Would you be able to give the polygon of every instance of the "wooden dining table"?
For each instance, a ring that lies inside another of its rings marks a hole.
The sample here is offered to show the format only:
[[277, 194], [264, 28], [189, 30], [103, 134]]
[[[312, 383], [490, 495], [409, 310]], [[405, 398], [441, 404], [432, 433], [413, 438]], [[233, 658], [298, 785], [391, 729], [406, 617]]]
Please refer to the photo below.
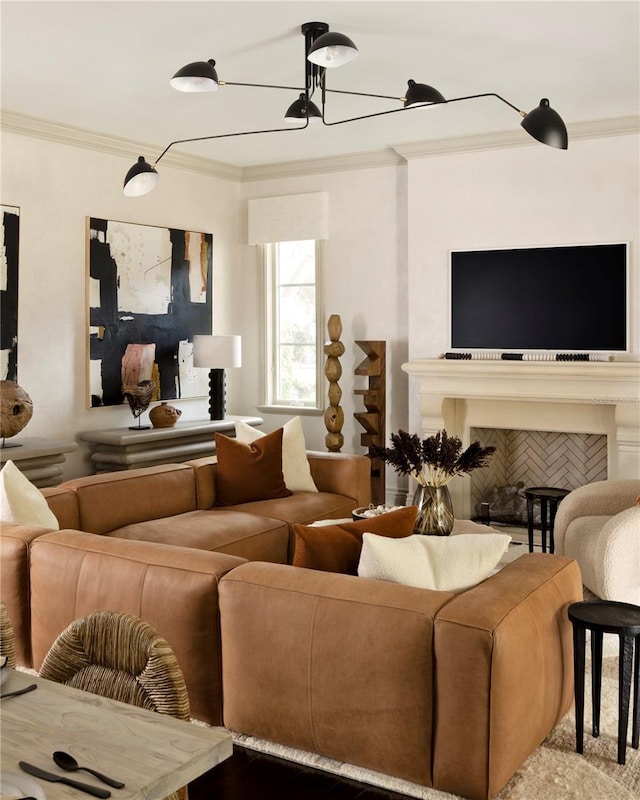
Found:
[[[160, 800], [212, 768], [232, 754], [232, 739], [227, 733], [112, 700], [15, 670], [10, 670], [1, 688], [2, 695], [34, 683], [38, 688], [28, 693], [0, 699], [0, 743], [2, 775], [20, 773], [36, 782], [48, 800], [81, 800], [91, 796], [72, 787], [27, 776], [17, 763], [24, 760], [57, 775], [109, 790], [112, 800]], [[66, 751], [82, 765], [125, 783], [122, 789], [110, 788], [85, 771], [66, 772], [56, 766], [52, 757], [53, 751]]]

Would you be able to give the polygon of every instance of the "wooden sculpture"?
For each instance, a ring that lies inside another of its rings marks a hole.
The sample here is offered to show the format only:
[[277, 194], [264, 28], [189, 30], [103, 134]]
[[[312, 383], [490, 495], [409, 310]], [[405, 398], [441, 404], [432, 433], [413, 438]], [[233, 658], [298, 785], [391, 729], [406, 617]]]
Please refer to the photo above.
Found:
[[328, 396], [330, 406], [325, 410], [324, 421], [328, 432], [325, 438], [326, 448], [331, 452], [340, 452], [345, 439], [341, 433], [344, 422], [344, 412], [340, 405], [342, 393], [338, 383], [342, 373], [342, 369], [339, 359], [345, 352], [344, 344], [339, 340], [342, 332], [342, 323], [339, 315], [330, 315], [327, 326], [330, 340], [324, 345], [324, 352], [327, 357], [324, 370], [326, 378], [329, 382]]
[[354, 412], [354, 416], [367, 432], [361, 434], [361, 444], [369, 449], [369, 457], [371, 461], [371, 498], [374, 505], [385, 504], [385, 464], [381, 459], [373, 456], [371, 449], [373, 445], [385, 446], [386, 428], [385, 388], [386, 384], [386, 341], [368, 340], [355, 342], [366, 354], [366, 357], [355, 370], [355, 375], [368, 376], [368, 388], [356, 389], [354, 394], [361, 395], [367, 412]]

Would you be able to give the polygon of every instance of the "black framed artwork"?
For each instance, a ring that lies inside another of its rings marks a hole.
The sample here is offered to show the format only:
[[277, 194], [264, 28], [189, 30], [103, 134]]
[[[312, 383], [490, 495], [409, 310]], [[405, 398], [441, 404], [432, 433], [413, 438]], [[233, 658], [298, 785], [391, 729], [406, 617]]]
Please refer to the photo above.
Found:
[[206, 396], [208, 392], [208, 371], [193, 368], [193, 335], [212, 333], [212, 234], [87, 217], [88, 394], [91, 407], [123, 404], [123, 386], [149, 380], [155, 383], [153, 400], [170, 400]]
[[0, 253], [0, 379], [5, 380], [17, 381], [18, 367], [18, 281], [19, 253], [20, 209], [14, 206], [3, 205], [0, 207], [2, 214], [2, 237]]

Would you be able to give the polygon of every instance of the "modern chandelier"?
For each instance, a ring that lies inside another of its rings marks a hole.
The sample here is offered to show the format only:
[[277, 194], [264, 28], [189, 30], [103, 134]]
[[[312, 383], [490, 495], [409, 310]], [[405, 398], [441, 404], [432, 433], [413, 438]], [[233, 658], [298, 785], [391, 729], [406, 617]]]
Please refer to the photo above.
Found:
[[[305, 129], [310, 125], [321, 123], [327, 126], [334, 126], [415, 109], [488, 97], [493, 97], [515, 110], [522, 118], [521, 125], [527, 133], [540, 142], [559, 149], [568, 149], [568, 136], [564, 122], [546, 98], [541, 99], [539, 106], [528, 112], [523, 111], [495, 92], [489, 92], [450, 98], [446, 98], [434, 87], [409, 79], [404, 96], [398, 97], [354, 91], [331, 89], [326, 84], [326, 70], [344, 65], [358, 55], [358, 49], [351, 39], [340, 33], [331, 31], [325, 22], [307, 22], [300, 27], [305, 40], [304, 86], [299, 87], [257, 83], [234, 82], [218, 79], [215, 60], [193, 62], [181, 68], [169, 82], [172, 87], [181, 92], [212, 92], [223, 86], [238, 86], [293, 91], [299, 96], [286, 110], [284, 117], [287, 127], [210, 135], [172, 141], [160, 154], [152, 166], [142, 155], [126, 174], [123, 193], [128, 196], [143, 196], [154, 189], [159, 179], [156, 165], [174, 145], [216, 139]], [[328, 122], [326, 115], [326, 103], [328, 94], [339, 94], [393, 101], [402, 105], [382, 111]], [[311, 99], [317, 89], [320, 95], [320, 107]], [[303, 123], [294, 128], [289, 125]]]

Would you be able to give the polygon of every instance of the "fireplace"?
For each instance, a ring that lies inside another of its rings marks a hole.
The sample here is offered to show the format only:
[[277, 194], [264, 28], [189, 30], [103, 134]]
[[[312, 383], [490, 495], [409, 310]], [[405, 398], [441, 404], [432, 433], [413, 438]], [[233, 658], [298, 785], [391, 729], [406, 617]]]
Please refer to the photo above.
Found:
[[[610, 479], [640, 477], [640, 362], [547, 362], [417, 359], [403, 365], [403, 369], [410, 375], [414, 385], [410, 392], [410, 416], [418, 421], [411, 426], [425, 436], [443, 428], [460, 437], [465, 445], [477, 438], [476, 430], [499, 430], [570, 434], [603, 437], [599, 442], [606, 455], [606, 462], [600, 471], [591, 472], [585, 466], [584, 483], [606, 476]], [[457, 478], [450, 484], [456, 514], [460, 519], [474, 516], [471, 478]], [[553, 472], [542, 481], [534, 480], [539, 485], [553, 485]]]
[[[470, 479], [470, 511], [472, 518], [486, 521], [487, 513], [491, 522], [513, 525], [526, 525], [526, 500], [524, 494], [524, 487], [549, 486], [571, 490], [591, 482], [607, 479], [607, 436], [600, 434], [551, 431], [513, 430], [474, 427], [470, 429], [470, 439], [480, 441], [483, 446], [493, 445], [496, 449], [487, 467], [473, 472]], [[539, 507], [536, 503], [535, 510], [539, 513]]]

